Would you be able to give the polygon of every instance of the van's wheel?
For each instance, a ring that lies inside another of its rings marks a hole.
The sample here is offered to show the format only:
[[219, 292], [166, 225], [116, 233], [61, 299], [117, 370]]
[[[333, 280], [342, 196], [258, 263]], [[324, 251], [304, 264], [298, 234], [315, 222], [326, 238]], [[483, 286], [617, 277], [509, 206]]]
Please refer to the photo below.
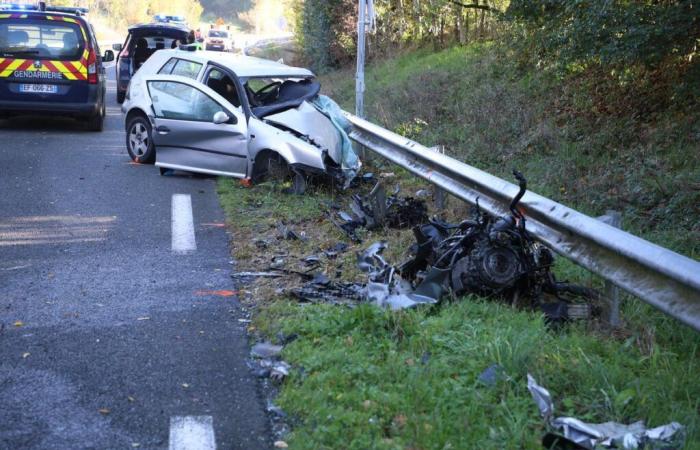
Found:
[[118, 104], [122, 104], [124, 102], [126, 93], [125, 91], [121, 91], [117, 90], [116, 99], [117, 97], [117, 102]]
[[127, 126], [126, 143], [128, 152], [133, 161], [146, 164], [152, 164], [155, 160], [155, 147], [152, 140], [152, 130], [151, 125], [148, 119], [141, 115], [136, 115], [130, 119]]
[[90, 117], [87, 124], [88, 131], [100, 132], [104, 129], [104, 122], [106, 114], [106, 106], [103, 104], [99, 113], [95, 115]]

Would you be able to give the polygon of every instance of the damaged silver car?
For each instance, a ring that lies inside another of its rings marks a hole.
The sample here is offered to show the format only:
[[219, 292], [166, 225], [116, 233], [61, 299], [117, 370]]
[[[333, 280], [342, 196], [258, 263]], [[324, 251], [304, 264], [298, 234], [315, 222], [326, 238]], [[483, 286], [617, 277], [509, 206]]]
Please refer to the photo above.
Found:
[[128, 153], [135, 162], [154, 163], [163, 171], [171, 169], [257, 180], [279, 170], [294, 176], [295, 184], [303, 183], [307, 176], [318, 174], [328, 175], [347, 184], [356, 174], [361, 164], [353, 150], [347, 132], [350, 126], [339, 107], [329, 98], [319, 94], [320, 85], [311, 71], [257, 58], [213, 52], [179, 49], [158, 51], [143, 65], [131, 80], [122, 109], [125, 114], [126, 142]]

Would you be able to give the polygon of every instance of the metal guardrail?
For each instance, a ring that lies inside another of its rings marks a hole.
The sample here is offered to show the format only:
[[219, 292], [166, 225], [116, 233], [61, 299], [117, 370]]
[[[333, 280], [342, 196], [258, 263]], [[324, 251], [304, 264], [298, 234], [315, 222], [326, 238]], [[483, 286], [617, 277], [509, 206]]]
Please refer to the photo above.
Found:
[[[700, 331], [700, 263], [611, 226], [528, 190], [520, 202], [528, 218], [528, 231], [538, 240], [556, 252], [684, 323]], [[424, 146], [353, 115], [344, 113], [355, 129], [349, 135], [354, 141], [464, 201], [474, 204], [478, 197], [481, 208], [496, 216], [506, 215], [511, 200], [519, 190], [517, 186]]]

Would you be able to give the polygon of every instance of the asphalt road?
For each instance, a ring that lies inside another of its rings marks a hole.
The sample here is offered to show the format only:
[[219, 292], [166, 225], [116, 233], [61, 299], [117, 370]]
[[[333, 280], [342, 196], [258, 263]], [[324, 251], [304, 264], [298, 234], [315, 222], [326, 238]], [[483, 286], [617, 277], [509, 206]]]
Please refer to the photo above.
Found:
[[[85, 131], [80, 123], [59, 118], [25, 118], [0, 122], [0, 449], [168, 449], [173, 416], [210, 416], [218, 449], [247, 449], [270, 448], [269, 428], [258, 386], [244, 363], [249, 352], [240, 307], [234, 297], [222, 296], [210, 291], [233, 290], [227, 232], [221, 227], [224, 217], [217, 198], [215, 178], [162, 175], [152, 166], [130, 164], [124, 143], [123, 119], [115, 99], [114, 82], [110, 82], [107, 124], [102, 134]], [[186, 253], [172, 251], [172, 199], [175, 194], [190, 195], [196, 250]]]

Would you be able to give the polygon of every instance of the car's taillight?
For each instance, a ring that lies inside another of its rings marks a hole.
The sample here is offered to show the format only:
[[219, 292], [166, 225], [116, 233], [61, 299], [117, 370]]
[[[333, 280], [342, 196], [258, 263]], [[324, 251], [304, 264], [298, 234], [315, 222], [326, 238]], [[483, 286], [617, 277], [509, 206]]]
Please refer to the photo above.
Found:
[[96, 54], [94, 49], [90, 47], [87, 60], [88, 76], [88, 84], [97, 84], [98, 80]]

